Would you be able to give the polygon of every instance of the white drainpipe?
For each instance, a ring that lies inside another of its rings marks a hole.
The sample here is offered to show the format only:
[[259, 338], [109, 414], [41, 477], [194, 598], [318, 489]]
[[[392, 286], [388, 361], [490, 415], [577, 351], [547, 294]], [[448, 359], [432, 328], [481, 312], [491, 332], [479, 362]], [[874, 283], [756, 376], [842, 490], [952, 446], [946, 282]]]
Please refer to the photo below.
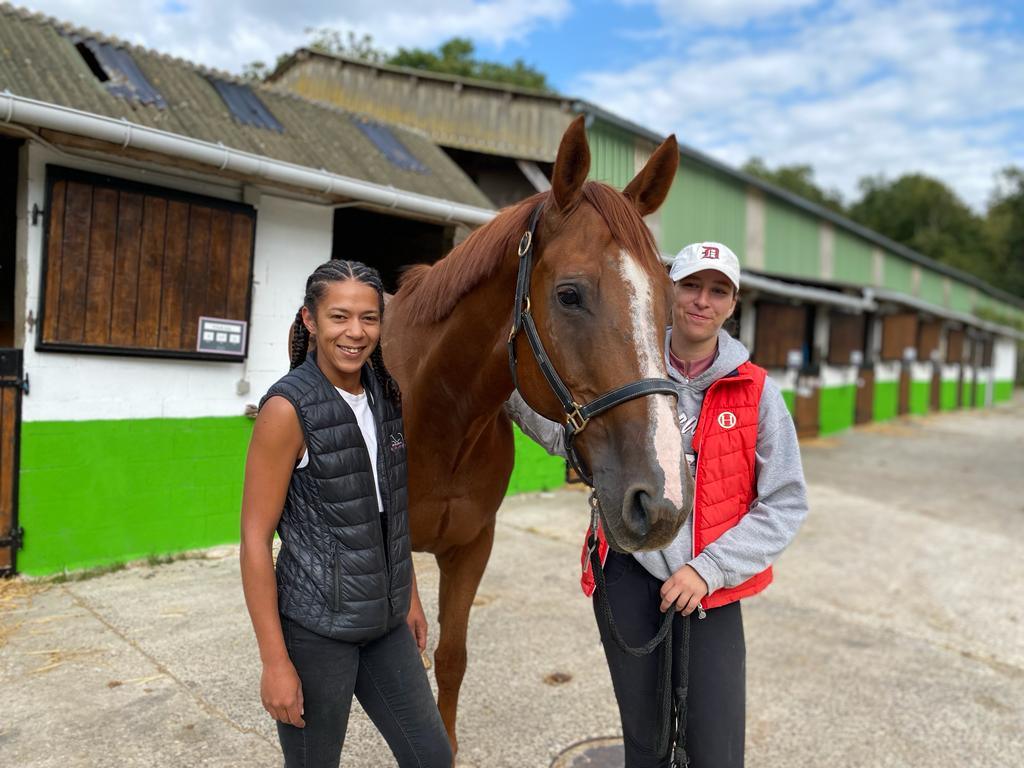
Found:
[[115, 119], [15, 95], [5, 90], [0, 95], [0, 121], [60, 131], [102, 141], [122, 147], [149, 151], [206, 165], [221, 171], [227, 171], [307, 190], [323, 195], [338, 195], [374, 205], [445, 221], [453, 221], [475, 226], [488, 222], [496, 215], [494, 211], [409, 192], [328, 172], [273, 159], [215, 144], [132, 123], [125, 119]]

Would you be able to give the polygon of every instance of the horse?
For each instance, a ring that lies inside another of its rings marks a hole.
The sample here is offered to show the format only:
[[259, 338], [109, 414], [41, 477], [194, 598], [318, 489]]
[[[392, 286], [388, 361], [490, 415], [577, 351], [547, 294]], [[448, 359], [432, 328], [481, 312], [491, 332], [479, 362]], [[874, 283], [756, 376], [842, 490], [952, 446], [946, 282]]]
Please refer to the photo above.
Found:
[[[413, 550], [434, 553], [440, 572], [439, 616], [440, 636], [434, 659], [439, 708], [455, 754], [458, 695], [467, 666], [466, 640], [470, 610], [492, 549], [497, 511], [506, 491], [513, 466], [513, 430], [503, 406], [515, 387], [536, 412], [563, 424], [569, 418], [532, 354], [510, 328], [522, 307], [515, 307], [517, 274], [524, 244], [532, 247], [534, 270], [526, 279], [527, 309], [554, 369], [577, 402], [587, 402], [628, 382], [666, 376], [663, 345], [671, 304], [671, 286], [652, 235], [641, 218], [661, 207], [675, 176], [679, 155], [674, 135], [664, 141], [623, 191], [589, 180], [590, 155], [582, 116], [572, 123], [560, 141], [550, 189], [504, 209], [433, 265], [415, 265], [405, 272], [386, 310], [382, 336], [385, 362], [401, 388], [408, 453], [409, 515]], [[673, 539], [693, 504], [693, 480], [681, 454], [674, 398], [663, 391], [627, 401], [597, 417], [575, 438], [575, 450], [591, 470], [602, 525], [611, 547], [624, 552], [662, 548]], [[512, 346], [517, 369], [511, 372], [507, 347]]]

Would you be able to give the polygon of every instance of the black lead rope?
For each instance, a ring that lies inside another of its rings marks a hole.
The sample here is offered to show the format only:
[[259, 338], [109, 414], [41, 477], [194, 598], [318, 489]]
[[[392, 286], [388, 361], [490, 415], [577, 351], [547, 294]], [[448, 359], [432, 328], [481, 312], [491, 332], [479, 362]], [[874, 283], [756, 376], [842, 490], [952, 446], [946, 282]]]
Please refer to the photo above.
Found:
[[[604, 570], [600, 558], [596, 529], [592, 525], [587, 542], [590, 565], [592, 569], [595, 583], [595, 598], [610, 635], [619, 649], [631, 656], [638, 657], [649, 655], [660, 645], [662, 649], [660, 661], [662, 676], [656, 696], [661, 701], [661, 727], [656, 745], [656, 754], [665, 755], [671, 746], [672, 752], [671, 768], [687, 768], [690, 764], [686, 748], [686, 730], [690, 633], [690, 616], [682, 616], [682, 638], [678, 660], [680, 675], [680, 684], [673, 689], [672, 682], [672, 659], [674, 608], [666, 612], [658, 632], [644, 645], [635, 647], [628, 644], [619, 631], [608, 600]], [[592, 495], [592, 505], [596, 503], [596, 496]]]

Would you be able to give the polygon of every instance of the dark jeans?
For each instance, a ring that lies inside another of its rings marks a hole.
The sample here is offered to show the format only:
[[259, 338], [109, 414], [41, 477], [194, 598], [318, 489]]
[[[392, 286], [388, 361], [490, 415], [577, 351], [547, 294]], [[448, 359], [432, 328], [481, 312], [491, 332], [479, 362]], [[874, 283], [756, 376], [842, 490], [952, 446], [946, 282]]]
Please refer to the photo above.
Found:
[[346, 643], [316, 634], [287, 619], [281, 618], [286, 646], [302, 684], [305, 728], [277, 723], [286, 768], [337, 768], [346, 732], [353, 693], [384, 738], [402, 768], [450, 768], [452, 761], [450, 745], [412, 634], [404, 623], [381, 638], [361, 645]]
[[[745, 715], [745, 645], [740, 604], [736, 602], [707, 612], [706, 619], [676, 615], [673, 631], [673, 662], [677, 659], [683, 621], [691, 621], [686, 741], [692, 768], [742, 768], [744, 759]], [[661, 677], [659, 648], [649, 656], [637, 658], [623, 653], [611, 638], [595, 600], [595, 611], [618, 705], [624, 734], [626, 768], [659, 768], [669, 765], [670, 754], [656, 754], [656, 744], [664, 714], [657, 694]], [[615, 621], [625, 641], [634, 646], [645, 644], [657, 631], [661, 623], [660, 602], [661, 581], [651, 575], [630, 555], [609, 552], [605, 567], [609, 601]], [[677, 685], [679, 670], [673, 669], [673, 688]]]

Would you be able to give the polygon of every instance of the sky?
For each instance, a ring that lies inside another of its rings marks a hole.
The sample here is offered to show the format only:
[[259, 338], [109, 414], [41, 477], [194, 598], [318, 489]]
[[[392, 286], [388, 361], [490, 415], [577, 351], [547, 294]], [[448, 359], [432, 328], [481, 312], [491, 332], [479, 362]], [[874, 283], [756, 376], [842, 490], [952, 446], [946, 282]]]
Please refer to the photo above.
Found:
[[66, 21], [220, 69], [238, 73], [247, 62], [274, 58], [309, 41], [309, 28], [329, 28], [371, 35], [377, 46], [391, 51], [399, 46], [432, 48], [455, 35], [472, 38], [480, 57], [509, 63], [520, 58], [544, 72], [558, 91], [587, 100], [661, 134], [675, 133], [681, 142], [736, 167], [757, 155], [769, 165], [810, 164], [821, 187], [838, 190], [848, 203], [858, 197], [858, 181], [867, 176], [895, 177], [918, 171], [944, 180], [973, 208], [982, 213], [1002, 167], [1024, 165], [1024, 3], [935, 0], [525, 0], [288, 0], [105, 0], [23, 0], [19, 4]]

